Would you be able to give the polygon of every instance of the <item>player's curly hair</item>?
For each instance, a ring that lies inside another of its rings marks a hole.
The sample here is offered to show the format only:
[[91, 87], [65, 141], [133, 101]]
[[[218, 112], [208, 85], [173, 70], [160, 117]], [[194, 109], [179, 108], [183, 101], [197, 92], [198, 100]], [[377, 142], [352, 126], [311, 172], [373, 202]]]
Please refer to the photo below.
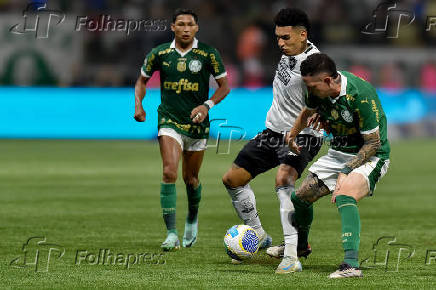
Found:
[[176, 18], [180, 15], [192, 15], [196, 23], [198, 24], [198, 16], [193, 10], [189, 9], [182, 8], [177, 8], [173, 14], [173, 23], [177, 22], [176, 21]]
[[338, 75], [338, 74], [335, 62], [331, 59], [328, 55], [320, 53], [316, 53], [309, 56], [302, 62], [300, 68], [302, 76], [312, 76], [322, 72], [328, 73], [327, 74], [335, 79]]
[[299, 9], [291, 8], [284, 8], [286, 9], [281, 9], [278, 13], [274, 18], [274, 21], [275, 25], [280, 27], [287, 26], [300, 26], [305, 27], [308, 32], [310, 29], [310, 22], [308, 17], [306, 13], [303, 11]]

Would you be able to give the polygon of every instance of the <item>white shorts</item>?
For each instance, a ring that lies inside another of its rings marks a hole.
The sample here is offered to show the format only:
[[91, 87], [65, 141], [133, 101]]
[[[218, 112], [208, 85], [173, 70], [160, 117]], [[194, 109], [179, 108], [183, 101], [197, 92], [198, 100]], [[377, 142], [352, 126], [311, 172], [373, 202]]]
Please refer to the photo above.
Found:
[[[309, 169], [309, 171], [317, 176], [328, 187], [331, 192], [335, 190], [337, 178], [340, 170], [344, 168], [347, 162], [352, 159], [355, 155], [341, 152], [331, 149], [329, 149], [327, 154], [318, 159]], [[361, 166], [353, 170], [352, 172], [359, 173], [364, 176], [368, 183], [369, 195], [372, 195], [376, 184], [387, 172], [390, 160], [372, 156], [370, 160]]]
[[207, 146], [207, 139], [195, 139], [184, 135], [179, 133], [173, 129], [171, 128], [161, 128], [158, 132], [158, 136], [168, 136], [173, 138], [180, 144], [182, 151], [202, 151], [206, 150]]

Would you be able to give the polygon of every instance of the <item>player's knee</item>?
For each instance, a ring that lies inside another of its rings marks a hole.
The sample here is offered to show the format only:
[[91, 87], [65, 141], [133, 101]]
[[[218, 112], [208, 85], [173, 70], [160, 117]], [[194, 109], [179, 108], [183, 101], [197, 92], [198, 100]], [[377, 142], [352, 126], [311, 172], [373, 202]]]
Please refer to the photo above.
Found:
[[230, 172], [226, 172], [223, 176], [222, 179], [222, 183], [227, 187], [232, 187], [231, 185], [233, 184], [231, 176], [232, 175], [228, 173]]
[[199, 181], [198, 177], [192, 176], [183, 176], [184, 181], [185, 185], [190, 186], [194, 188], [198, 187]]
[[284, 168], [280, 167], [277, 173], [275, 181], [276, 183], [276, 187], [279, 186], [287, 186], [295, 184], [295, 182], [298, 177], [298, 175], [297, 171], [293, 168], [289, 166], [285, 166]]
[[358, 194], [357, 192], [353, 191], [348, 191], [340, 190], [337, 192], [337, 196], [341, 195], [351, 197], [355, 199], [357, 201], [359, 201], [363, 196]]
[[163, 168], [163, 177], [162, 175], [163, 182], [168, 183], [172, 183], [176, 182], [177, 178], [177, 169], [171, 168], [173, 167], [168, 166]]
[[310, 192], [301, 188], [297, 190], [296, 193], [297, 198], [298, 198], [302, 201], [313, 203], [314, 202], [312, 194], [310, 194]]
[[227, 171], [222, 178], [222, 180], [223, 184], [227, 187], [234, 188], [241, 186], [243, 185], [238, 183], [241, 183], [239, 182], [238, 182], [236, 177], [235, 174], [232, 173], [232, 171]]
[[290, 185], [290, 179], [291, 181], [290, 177], [285, 176], [281, 175], [283, 176], [276, 176], [276, 181], [275, 179], [276, 184], [276, 188], [278, 186], [285, 186]]
[[295, 171], [295, 175], [294, 173], [289, 173], [277, 174], [275, 182], [276, 182], [276, 187], [279, 186], [285, 186], [294, 185], [296, 180], [298, 176], [298, 175]]

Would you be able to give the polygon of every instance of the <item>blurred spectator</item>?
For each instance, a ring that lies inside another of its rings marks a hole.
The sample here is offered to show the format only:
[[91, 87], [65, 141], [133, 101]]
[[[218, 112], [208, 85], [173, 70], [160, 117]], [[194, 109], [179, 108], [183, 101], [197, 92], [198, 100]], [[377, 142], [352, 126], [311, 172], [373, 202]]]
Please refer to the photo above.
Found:
[[152, 76], [148, 82], [147, 85], [147, 87], [152, 88], [159, 88], [160, 86], [160, 73], [159, 71], [155, 71]]
[[0, 84], [9, 86], [13, 85], [22, 86], [56, 86], [58, 83], [51, 71], [48, 63], [39, 53], [32, 51], [20, 51], [13, 54], [7, 61], [3, 76], [0, 79]]
[[37, 10], [46, 6], [47, 4], [47, 0], [29, 0], [29, 4], [32, 9], [36, 11]]
[[122, 78], [115, 66], [106, 65], [101, 67], [100, 67], [96, 75], [94, 86], [99, 87], [120, 87], [122, 83]]
[[227, 76], [230, 89], [231, 88], [236, 88], [240, 82], [240, 76], [239, 72], [238, 67], [233, 64], [227, 63], [225, 63], [225, 67], [227, 72]]
[[263, 80], [263, 72], [261, 62], [261, 57], [266, 40], [266, 37], [264, 33], [259, 27], [253, 25], [246, 27], [240, 35], [238, 42], [237, 50], [237, 54], [239, 59], [242, 63], [243, 75], [243, 86], [250, 87], [260, 87], [264, 85]]
[[[214, 46], [222, 53], [229, 75], [229, 79], [231, 87], [240, 86], [255, 87], [271, 85], [279, 55], [274, 34], [273, 18], [279, 9], [286, 7], [301, 8], [307, 12], [312, 22], [310, 40], [324, 51], [329, 47], [346, 45], [350, 50], [377, 45], [381, 55], [400, 46], [406, 46], [411, 57], [404, 57], [404, 53], [392, 54], [388, 61], [404, 61], [404, 68], [392, 63], [384, 65], [385, 59], [374, 60], [355, 57], [361, 61], [344, 68], [380, 86], [394, 88], [420, 86], [426, 89], [435, 90], [435, 63], [417, 67], [421, 63], [426, 63], [423, 55], [432, 55], [434, 48], [429, 45], [436, 43], [436, 27], [429, 32], [425, 31], [425, 22], [427, 17], [436, 15], [436, 0], [410, 0], [398, 2], [398, 9], [415, 12], [416, 18], [412, 25], [401, 25], [401, 36], [397, 39], [387, 39], [383, 33], [370, 35], [361, 33], [361, 29], [372, 20], [373, 12], [382, 1], [365, 0], [361, 1], [345, 0], [275, 0], [269, 1], [253, 0], [248, 2], [229, 0], [216, 1], [194, 0], [128, 0], [124, 1], [112, 0], [80, 0], [76, 1], [62, 0], [0, 0], [0, 22], [4, 32], [0, 37], [1, 43], [11, 47], [0, 50], [0, 79], [3, 84], [16, 85], [26, 83], [37, 83], [59, 85], [55, 77], [59, 75], [59, 68], [66, 65], [52, 54], [47, 56], [51, 59], [37, 61], [32, 57], [18, 61], [14, 64], [10, 63], [8, 55], [26, 46], [36, 46], [43, 50], [45, 45], [51, 45], [43, 40], [35, 40], [30, 33], [26, 35], [13, 35], [7, 32], [10, 27], [23, 21], [22, 12], [29, 3], [48, 4], [48, 9], [58, 9], [66, 13], [67, 17], [62, 27], [75, 26], [75, 17], [79, 15], [97, 18], [102, 14], [110, 15], [114, 19], [149, 20], [164, 19], [168, 20], [167, 31], [138, 32], [127, 35], [122, 32], [79, 32], [84, 39], [77, 65], [81, 72], [71, 71], [70, 81], [73, 86], [110, 85], [133, 86], [139, 73], [138, 69], [143, 62], [145, 55], [156, 45], [173, 40], [170, 28], [172, 12], [179, 7], [191, 8], [198, 13], [200, 26], [199, 40]], [[11, 67], [17, 65], [31, 71], [36, 67], [39, 73], [33, 76], [26, 74], [10, 73]], [[60, 37], [59, 29], [53, 23], [50, 29], [50, 37]], [[346, 63], [351, 57], [338, 55], [334, 57], [338, 63]], [[101, 67], [108, 64], [111, 71], [116, 71], [116, 78], [109, 72], [102, 72]], [[151, 86], [159, 86], [159, 74], [150, 81]], [[60, 64], [51, 67], [46, 64], [37, 64], [43, 62]], [[385, 15], [385, 11], [379, 11], [381, 21]], [[375, 67], [380, 67], [380, 71], [375, 74]], [[65, 48], [69, 45], [65, 40]], [[97, 71], [97, 77], [92, 73]]]
[[403, 72], [400, 67], [397, 63], [392, 62], [390, 63], [384, 64], [380, 70], [380, 82], [379, 86], [383, 88], [390, 89], [399, 89], [404, 87], [404, 77]]
[[430, 91], [436, 91], [436, 65], [434, 61], [433, 61], [426, 64], [422, 67], [420, 76], [421, 84], [420, 83], [421, 88]]
[[370, 69], [366, 66], [362, 64], [358, 63], [355, 63], [350, 66], [349, 71], [367, 81], [370, 82], [372, 81]]

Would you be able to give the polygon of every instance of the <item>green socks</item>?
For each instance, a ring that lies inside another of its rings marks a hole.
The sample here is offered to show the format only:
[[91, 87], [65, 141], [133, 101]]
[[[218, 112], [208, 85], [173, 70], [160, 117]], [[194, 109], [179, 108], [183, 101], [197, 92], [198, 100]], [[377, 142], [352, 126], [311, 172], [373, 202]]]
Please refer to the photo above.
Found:
[[195, 190], [192, 186], [188, 185], [186, 187], [188, 202], [188, 209], [187, 222], [193, 224], [197, 219], [199, 205], [201, 198], [201, 193], [202, 187], [200, 183], [196, 189]]
[[172, 232], [177, 234], [176, 225], [176, 189], [175, 184], [171, 184], [161, 183], [160, 199], [164, 222], [165, 222], [169, 234]]
[[[168, 232], [172, 232], [177, 234], [176, 225], [176, 188], [175, 184], [171, 184], [161, 183], [160, 199], [164, 222], [165, 222]], [[187, 223], [194, 223], [197, 219], [199, 205], [201, 198], [201, 192], [202, 188], [201, 183], [196, 189], [190, 186], [186, 186], [188, 201], [188, 208]]]
[[313, 204], [302, 200], [296, 196], [295, 190], [291, 195], [291, 199], [295, 209], [295, 213], [293, 218], [298, 228], [298, 249], [306, 249], [308, 244], [308, 237], [311, 224], [313, 220]]
[[342, 239], [343, 247], [345, 252], [345, 256], [344, 261], [353, 267], [359, 267], [358, 257], [358, 253], [360, 240], [360, 218], [356, 200], [352, 197], [343, 195], [336, 196], [336, 203], [339, 212], [341, 216], [342, 228]]

